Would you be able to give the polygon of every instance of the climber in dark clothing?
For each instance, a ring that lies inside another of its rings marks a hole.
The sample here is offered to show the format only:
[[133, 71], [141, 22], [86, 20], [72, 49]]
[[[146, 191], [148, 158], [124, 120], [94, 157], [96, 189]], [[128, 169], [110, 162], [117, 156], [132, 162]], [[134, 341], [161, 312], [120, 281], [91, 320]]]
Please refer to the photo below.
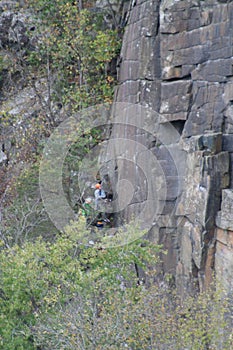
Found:
[[91, 205], [92, 201], [91, 198], [86, 198], [86, 199], [83, 205], [82, 211], [82, 215], [85, 216], [86, 220], [86, 223], [88, 226], [93, 224], [96, 214], [95, 216], [95, 211], [93, 207]]

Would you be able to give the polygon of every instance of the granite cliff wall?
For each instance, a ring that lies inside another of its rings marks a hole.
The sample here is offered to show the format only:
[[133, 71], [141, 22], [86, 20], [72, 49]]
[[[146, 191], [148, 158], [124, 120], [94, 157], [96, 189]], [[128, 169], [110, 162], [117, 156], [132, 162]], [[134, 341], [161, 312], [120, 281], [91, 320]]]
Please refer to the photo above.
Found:
[[[119, 67], [119, 83], [115, 96], [115, 102], [136, 105], [155, 112], [150, 121], [150, 136], [135, 126], [122, 129], [116, 125], [113, 134], [118, 135], [123, 133], [126, 138], [142, 142], [155, 156], [160, 165], [166, 181], [166, 196], [158, 201], [163, 203], [162, 210], [157, 209], [156, 221], [150, 231], [150, 236], [163, 243], [169, 254], [163, 258], [162, 271], [175, 275], [176, 283], [184, 293], [194, 288], [201, 290], [212, 281], [213, 271], [229, 290], [233, 287], [233, 173], [232, 165], [233, 155], [233, 60], [232, 56], [233, 2], [212, 0], [133, 0], [130, 5], [127, 22], [124, 35]], [[146, 191], [136, 170], [136, 166], [130, 170], [119, 166], [118, 177], [134, 179], [138, 189], [138, 195], [132, 196], [132, 200], [121, 214], [125, 218], [131, 214], [138, 215], [145, 200], [143, 195]], [[158, 142], [158, 126], [163, 134], [163, 142]], [[177, 131], [175, 138], [171, 129]]]

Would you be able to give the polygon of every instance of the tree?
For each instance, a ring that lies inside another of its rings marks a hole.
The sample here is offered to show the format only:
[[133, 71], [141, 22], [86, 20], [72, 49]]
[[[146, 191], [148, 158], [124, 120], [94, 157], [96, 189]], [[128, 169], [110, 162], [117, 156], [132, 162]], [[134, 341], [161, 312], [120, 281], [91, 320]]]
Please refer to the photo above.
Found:
[[[8, 208], [3, 210], [2, 223], [3, 227], [2, 232], [4, 237], [11, 236], [10, 241], [23, 240], [37, 223], [45, 219], [44, 213], [37, 190], [32, 193], [29, 188], [32, 177], [24, 174], [33, 172], [35, 183], [38, 176], [33, 169], [38, 168], [41, 150], [46, 139], [63, 118], [77, 110], [97, 103], [112, 100], [114, 77], [110, 76], [107, 68], [108, 64], [118, 52], [119, 44], [117, 32], [104, 28], [102, 15], [89, 10], [92, 2], [56, 1], [40, 0], [29, 4], [34, 6], [34, 14], [38, 11], [38, 18], [32, 31], [28, 22], [28, 45], [24, 45], [19, 39], [14, 47], [9, 46], [5, 50], [3, 69], [12, 72], [12, 76], [16, 76], [15, 72], [20, 72], [23, 82], [22, 88], [35, 97], [34, 106], [35, 110], [31, 113], [25, 108], [16, 115], [12, 115], [10, 109], [6, 106], [1, 119], [1, 142], [6, 145], [8, 160], [7, 166], [1, 168], [2, 179], [0, 191], [4, 200], [3, 207]], [[94, 138], [90, 135], [83, 137], [81, 134], [78, 144], [73, 147], [79, 150], [79, 154], [84, 154], [92, 147]], [[28, 184], [24, 188], [24, 197], [18, 196], [22, 179]], [[60, 109], [64, 106], [65, 111], [61, 117]], [[42, 227], [40, 234], [44, 234]], [[9, 230], [9, 222], [11, 222], [11, 227]], [[24, 180], [28, 177], [29, 182]], [[27, 217], [27, 224], [24, 222]], [[67, 167], [71, 163], [67, 162]]]
[[[210, 290], [197, 296], [191, 296], [185, 300], [181, 300], [174, 290], [170, 290], [165, 280], [161, 283], [156, 283], [156, 272], [155, 267], [161, 247], [143, 240], [138, 240], [128, 245], [112, 248], [104, 248], [102, 243], [88, 244], [88, 233], [85, 228], [85, 222], [74, 223], [52, 243], [40, 239], [33, 243], [28, 242], [21, 247], [15, 245], [11, 248], [2, 250], [0, 254], [1, 268], [0, 296], [1, 304], [0, 330], [1, 334], [0, 343], [3, 349], [12, 350], [17, 348], [64, 349], [74, 350], [85, 349], [143, 349], [191, 349], [204, 350], [208, 349], [227, 350], [232, 347], [232, 325], [230, 304], [221, 287], [217, 290]], [[135, 269], [135, 263], [143, 269], [146, 277], [146, 284], [138, 276]]]
[[[119, 53], [120, 41], [117, 31], [106, 28], [103, 21], [103, 14], [96, 12], [90, 10], [80, 3], [75, 5], [73, 1], [65, 1], [49, 2], [45, 0], [35, 3], [35, 8], [40, 10], [44, 25], [49, 28], [49, 32], [43, 38], [37, 50], [28, 53], [28, 62], [38, 67], [44, 68], [45, 74], [49, 71], [51, 76], [56, 76], [57, 86], [54, 83], [51, 89], [53, 98], [61, 98], [63, 104], [72, 104], [72, 110], [78, 110], [97, 103], [111, 101], [113, 96], [113, 89], [115, 78], [108, 69], [108, 65], [111, 61]], [[62, 90], [62, 96], [58, 94]]]
[[[123, 291], [122, 283], [129, 286], [130, 293], [135, 296], [138, 276], [135, 274], [134, 265], [136, 263], [144, 267], [149, 258], [155, 257], [155, 252], [159, 250], [158, 246], [147, 243], [142, 245], [139, 241], [124, 247], [109, 249], [104, 249], [97, 244], [93, 246], [86, 245], [78, 239], [87, 233], [82, 223], [76, 224], [67, 229], [65, 234], [60, 236], [52, 244], [40, 239], [35, 242], [26, 242], [21, 247], [16, 244], [11, 248], [2, 250], [0, 254], [1, 268], [0, 296], [1, 302], [1, 316], [0, 321], [1, 343], [5, 350], [12, 350], [18, 347], [30, 349], [34, 348], [36, 337], [40, 343], [40, 336], [44, 337], [43, 347], [46, 343], [47, 331], [41, 332], [41, 326], [48, 324], [48, 330], [50, 321], [58, 316], [63, 308], [68, 312], [68, 308], [75, 304], [82, 299], [84, 303], [80, 306], [88, 315], [82, 313], [81, 317], [86, 317], [85, 329], [89, 330], [89, 321], [94, 317], [92, 304], [96, 302], [101, 303], [109, 298], [113, 300], [114, 295], [120, 298]], [[96, 304], [97, 313], [102, 312], [100, 306]], [[111, 307], [111, 303], [106, 302], [106, 310]]]

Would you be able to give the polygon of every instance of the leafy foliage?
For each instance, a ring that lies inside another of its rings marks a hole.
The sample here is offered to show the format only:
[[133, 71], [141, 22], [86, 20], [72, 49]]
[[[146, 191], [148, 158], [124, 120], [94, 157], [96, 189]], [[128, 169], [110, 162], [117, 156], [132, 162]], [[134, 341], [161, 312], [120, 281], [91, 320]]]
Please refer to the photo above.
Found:
[[[1, 180], [0, 194], [5, 197], [6, 191], [11, 198], [17, 195], [16, 187], [20, 180], [16, 180], [24, 169], [32, 166], [25, 164], [37, 162], [45, 138], [49, 136], [52, 129], [57, 126], [64, 117], [75, 111], [100, 102], [112, 101], [115, 78], [114, 73], [109, 70], [109, 64], [118, 54], [120, 42], [117, 32], [105, 27], [102, 14], [94, 11], [93, 1], [88, 1], [40, 0], [36, 1], [25, 2], [26, 6], [38, 17], [34, 21], [33, 31], [31, 24], [31, 16], [27, 16], [29, 27], [28, 34], [30, 45], [24, 46], [19, 41], [16, 46], [8, 47], [1, 56], [0, 69], [6, 71], [14, 77], [18, 71], [23, 82], [21, 88], [26, 87], [28, 95], [33, 94], [35, 101], [35, 109], [33, 113], [23, 110], [16, 115], [11, 114], [11, 104], [2, 112], [1, 121], [1, 142], [7, 144], [8, 167], [0, 169], [2, 182]], [[90, 138], [80, 136], [78, 144], [78, 149], [80, 154], [86, 153], [93, 143], [93, 134]], [[58, 109], [65, 106], [61, 119]], [[12, 80], [12, 87], [18, 85]]]
[[[67, 229], [66, 233], [62, 235], [53, 243], [48, 243], [41, 239], [34, 243], [27, 242], [21, 247], [15, 244], [12, 248], [2, 251], [0, 256], [1, 266], [1, 317], [0, 326], [3, 349], [15, 349], [15, 346], [33, 348], [32, 338], [34, 334], [34, 327], [39, 330], [38, 325], [43, 319], [52, 318], [57, 314], [58, 310], [74, 303], [80, 296], [89, 303], [95, 293], [101, 299], [111, 295], [118, 291], [122, 293], [120, 286], [122, 281], [130, 286], [130, 290], [135, 288], [137, 278], [133, 269], [134, 263], [140, 263], [143, 267], [149, 259], [151, 253], [159, 248], [148, 244], [143, 246], [138, 242], [126, 247], [106, 250], [101, 248], [97, 245], [92, 247], [84, 245], [77, 240], [77, 230]], [[79, 230], [85, 230], [80, 223]]]
[[113, 89], [115, 78], [108, 65], [116, 57], [119, 52], [120, 46], [120, 40], [117, 31], [106, 28], [103, 24], [103, 15], [100, 13], [95, 13], [86, 8], [81, 10], [79, 6], [72, 1], [52, 1], [42, 0], [33, 4], [42, 18], [43, 24], [49, 31], [38, 44], [38, 48], [33, 52], [28, 52], [28, 64], [44, 70], [44, 75], [48, 74], [48, 68], [51, 75], [56, 75], [58, 83], [53, 85], [53, 94], [55, 99], [61, 99], [63, 104], [68, 104], [72, 103], [72, 110], [78, 110], [102, 102], [107, 102], [112, 100]]
[[217, 350], [222, 349], [229, 350], [232, 346], [232, 339], [230, 318], [225, 317], [230, 304], [222, 293], [204, 293], [197, 298], [191, 297], [182, 304], [177, 295], [170, 293], [165, 289], [154, 285], [147, 289], [140, 286], [123, 290], [118, 289], [110, 290], [97, 282], [91, 289], [92, 293], [85, 296], [80, 293], [71, 304], [58, 310], [58, 314], [36, 325], [36, 336], [40, 344], [53, 349], [65, 348], [70, 349], [146, 349], [172, 350], [177, 349], [193, 349], [200, 350], [213, 349]]
[[[85, 222], [71, 226], [52, 243], [40, 239], [33, 243], [27, 242], [21, 248], [17, 245], [0, 253], [1, 269], [1, 283], [0, 288], [1, 308], [0, 327], [1, 333], [0, 344], [5, 350], [22, 349], [34, 349], [38, 346], [42, 349], [125, 349], [191, 349], [204, 350], [208, 348], [228, 350], [232, 347], [232, 338], [229, 307], [230, 303], [222, 291], [211, 291], [181, 301], [174, 291], [169, 290], [165, 284], [157, 285], [154, 279], [156, 275], [154, 268], [161, 248], [147, 241], [136, 241], [126, 246], [106, 249], [99, 244], [91, 245], [85, 243], [80, 237], [85, 237]], [[136, 271], [142, 269], [145, 280], [141, 279]]]

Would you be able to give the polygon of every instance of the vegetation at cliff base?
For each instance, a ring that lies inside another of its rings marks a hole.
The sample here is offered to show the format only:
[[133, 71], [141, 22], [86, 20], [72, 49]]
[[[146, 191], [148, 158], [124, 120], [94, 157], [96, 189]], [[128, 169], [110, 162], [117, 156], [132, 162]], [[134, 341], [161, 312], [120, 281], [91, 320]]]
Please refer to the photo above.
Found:
[[99, 244], [93, 245], [84, 244], [78, 237], [85, 235], [85, 223], [80, 222], [67, 228], [64, 234], [58, 236], [54, 242], [45, 242], [42, 238], [33, 242], [26, 242], [21, 246], [15, 244], [12, 248], [2, 250], [0, 254], [1, 268], [1, 276], [0, 289], [1, 293], [0, 342], [1, 348], [5, 350], [26, 349], [120, 349], [184, 349], [230, 349], [232, 345], [232, 337], [230, 321], [226, 316], [230, 305], [225, 295], [218, 292], [203, 293], [196, 297], [190, 297], [182, 302], [174, 290], [169, 289], [165, 282], [161, 284], [155, 283], [156, 272], [155, 267], [159, 263], [158, 256], [162, 248], [145, 240], [139, 240], [126, 246], [106, 249]]

